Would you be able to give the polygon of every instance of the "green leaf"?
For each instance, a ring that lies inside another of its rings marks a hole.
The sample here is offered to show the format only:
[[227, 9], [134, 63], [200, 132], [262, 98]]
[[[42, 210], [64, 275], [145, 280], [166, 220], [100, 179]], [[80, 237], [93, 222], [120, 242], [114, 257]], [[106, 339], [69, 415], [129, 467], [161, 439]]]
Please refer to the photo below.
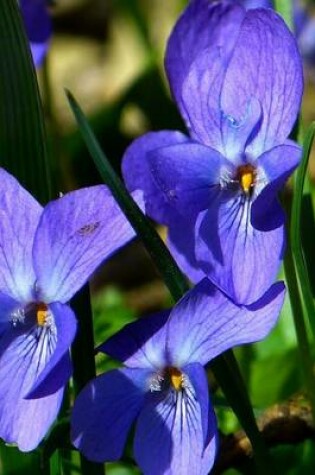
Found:
[[44, 475], [41, 469], [40, 456], [39, 451], [34, 451], [30, 453], [21, 453], [18, 449], [14, 447], [6, 446], [0, 441], [0, 475], [19, 475], [28, 473], [34, 475]]
[[28, 43], [20, 16], [17, 0], [1, 0], [0, 5], [0, 135], [0, 164], [17, 178], [40, 202], [46, 202], [50, 196], [50, 187], [48, 175], [48, 161], [46, 147], [46, 141], [43, 115], [35, 72], [31, 57]]
[[301, 377], [297, 362], [298, 360], [298, 353], [296, 349], [293, 349], [274, 356], [272, 353], [270, 356], [255, 360], [252, 365], [252, 375], [250, 388], [253, 402], [256, 408], [266, 408], [272, 405], [287, 399], [300, 390], [301, 386]]
[[315, 457], [315, 446], [314, 441], [309, 440], [297, 445], [290, 445], [280, 446], [272, 450], [272, 454], [276, 463], [276, 465], [279, 474], [292, 475], [314, 475]]
[[[71, 353], [73, 361], [73, 378], [75, 394], [77, 395], [89, 381], [96, 376], [94, 352], [94, 343], [93, 326], [89, 288], [86, 284], [75, 296], [71, 301], [72, 307], [77, 317], [78, 325], [76, 336], [71, 349]], [[81, 470], [83, 475], [104, 475], [104, 464], [93, 462], [88, 460], [80, 453], [80, 458]]]
[[186, 280], [181, 273], [162, 240], [134, 201], [130, 197], [128, 192], [112, 168], [100, 147], [83, 113], [70, 92], [67, 92], [68, 99], [87, 147], [104, 182], [110, 188], [113, 195], [127, 218], [131, 223], [137, 233], [141, 238], [145, 246], [163, 277], [174, 299], [179, 300], [188, 289], [188, 285]]
[[[49, 199], [50, 193], [49, 185], [44, 121], [35, 72], [17, 1], [13, 0], [0, 0], [0, 145], [0, 164], [11, 173], [41, 202], [45, 202]], [[19, 453], [17, 449], [9, 448], [1, 446], [1, 462], [5, 475], [24, 473], [31, 473], [35, 475], [43, 472], [42, 464], [39, 458], [39, 452], [24, 454]], [[49, 471], [44, 471], [48, 475]]]

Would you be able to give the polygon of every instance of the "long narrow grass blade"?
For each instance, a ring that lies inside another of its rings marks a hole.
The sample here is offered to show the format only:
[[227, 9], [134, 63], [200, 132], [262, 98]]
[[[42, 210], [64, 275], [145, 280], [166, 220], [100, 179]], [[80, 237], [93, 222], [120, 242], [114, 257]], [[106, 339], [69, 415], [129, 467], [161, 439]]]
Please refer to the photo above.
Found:
[[298, 348], [301, 360], [301, 364], [306, 388], [312, 409], [313, 420], [315, 420], [315, 380], [313, 370], [313, 361], [309, 343], [308, 332], [306, 326], [305, 311], [308, 317], [311, 327], [314, 333], [315, 327], [312, 321], [314, 317], [312, 294], [309, 280], [303, 254], [301, 236], [301, 214], [303, 194], [303, 189], [308, 160], [315, 133], [315, 124], [312, 124], [305, 136], [302, 161], [296, 174], [293, 199], [291, 204], [290, 194], [284, 203], [287, 209], [289, 224], [290, 236], [284, 261], [284, 268], [289, 294], [293, 318], [298, 344]]
[[173, 297], [177, 300], [188, 290], [188, 285], [186, 279], [184, 278], [163, 242], [155, 230], [130, 196], [123, 184], [110, 165], [107, 159], [101, 149], [82, 111], [71, 94], [67, 92], [68, 99], [72, 110], [75, 116], [81, 132], [90, 153], [101, 176], [115, 198], [128, 219], [132, 224], [135, 230], [142, 240], [164, 279]]
[[18, 178], [26, 188], [42, 202], [46, 202], [50, 195], [50, 189], [48, 175], [48, 163], [46, 147], [46, 141], [43, 116], [35, 72], [31, 57], [27, 40], [20, 15], [17, 0], [0, 0], [0, 133], [0, 164]]
[[[302, 296], [306, 311], [313, 334], [314, 339], [315, 337], [315, 307], [312, 294], [312, 290], [304, 258], [302, 246], [301, 227], [301, 214], [303, 195], [303, 189], [311, 148], [312, 147], [315, 135], [315, 122], [313, 122], [306, 133], [303, 148], [303, 154], [301, 163], [296, 173], [294, 187], [294, 192], [292, 206], [290, 233], [292, 250]], [[314, 227], [314, 216], [310, 217], [313, 221], [311, 228]]]
[[[73, 371], [73, 377], [75, 393], [78, 394], [88, 382], [96, 376], [95, 365], [93, 327], [89, 288], [86, 284], [72, 300], [72, 306], [78, 318], [78, 328], [76, 337], [72, 347]], [[105, 469], [103, 464], [92, 462], [88, 460], [80, 453], [80, 462], [82, 475], [104, 475]]]
[[312, 199], [311, 193], [304, 193], [302, 198], [301, 217], [301, 234], [303, 253], [304, 256], [311, 287], [312, 294], [314, 299], [315, 299], [315, 251], [314, 241], [315, 231], [315, 222], [314, 218], [315, 214]]

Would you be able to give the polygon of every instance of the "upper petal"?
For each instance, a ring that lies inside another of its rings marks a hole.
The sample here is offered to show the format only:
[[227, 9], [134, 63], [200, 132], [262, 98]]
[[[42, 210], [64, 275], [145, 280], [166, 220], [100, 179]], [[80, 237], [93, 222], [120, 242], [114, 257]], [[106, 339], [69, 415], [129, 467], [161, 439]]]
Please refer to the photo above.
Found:
[[240, 0], [243, 6], [247, 9], [260, 8], [260, 7], [267, 8], [271, 8], [273, 7], [272, 0]]
[[36, 272], [39, 298], [47, 302], [59, 301], [65, 303], [77, 292], [88, 279], [92, 273], [103, 260], [108, 258], [116, 251], [134, 237], [135, 233], [113, 198], [109, 190], [104, 186], [100, 185], [71, 192], [47, 205], [42, 215], [34, 241], [34, 265]]
[[[224, 146], [222, 134], [222, 121], [227, 113], [225, 115], [220, 106], [220, 96], [224, 80], [233, 49], [239, 33], [239, 29], [246, 12], [239, 5], [234, 5], [227, 16], [222, 15], [220, 25], [220, 34], [216, 43], [209, 44], [207, 48], [201, 51], [191, 65], [182, 85], [182, 101], [183, 115], [192, 138], [219, 151], [224, 154]], [[214, 8], [220, 8], [220, 4], [216, 3]]]
[[33, 290], [35, 279], [32, 254], [33, 244], [34, 237], [42, 211], [41, 205], [22, 187], [14, 177], [7, 173], [4, 169], [0, 169], [1, 192], [0, 203], [0, 291], [10, 296], [20, 302], [26, 302], [32, 300]]
[[226, 190], [221, 190], [213, 200], [208, 210], [199, 214], [196, 226], [196, 256], [199, 266], [210, 279], [237, 302], [242, 303], [249, 303], [258, 299], [269, 287], [274, 281], [279, 270], [284, 250], [284, 237], [283, 214], [281, 207], [273, 210], [279, 214], [273, 222], [277, 227], [273, 229], [262, 231], [253, 227], [250, 220], [251, 214], [251, 200], [242, 194], [236, 195], [228, 195]]
[[[253, 142], [260, 130], [262, 124], [263, 114], [262, 108], [260, 103], [256, 98], [252, 97], [248, 102], [243, 116], [238, 120], [234, 117], [226, 113], [222, 112], [221, 126], [223, 147], [226, 158], [234, 164], [234, 166], [239, 166], [248, 160], [244, 152]], [[250, 157], [253, 162], [256, 157]]]
[[165, 365], [165, 323], [169, 316], [170, 311], [166, 310], [153, 315], [147, 318], [142, 318], [125, 326], [124, 328], [110, 338], [97, 349], [104, 352], [126, 364], [128, 367], [149, 368], [153, 370], [161, 368]]
[[236, 304], [206, 279], [204, 279], [181, 299], [173, 309], [167, 324], [167, 351], [173, 366], [180, 367], [191, 362], [198, 362], [203, 365], [233, 346], [257, 341], [265, 337], [276, 323], [284, 300], [284, 284], [280, 282], [275, 284], [254, 304], [248, 306]]
[[126, 369], [113, 370], [106, 373], [89, 382], [76, 399], [72, 412], [71, 423], [71, 438], [73, 443], [88, 459], [98, 462], [117, 460], [121, 456], [130, 427], [143, 404], [146, 390], [146, 383], [149, 374], [147, 370], [131, 369]]
[[48, 40], [50, 37], [52, 28], [46, 0], [20, 0], [19, 2], [23, 19], [25, 24], [26, 31], [31, 44], [31, 49], [35, 66], [39, 66], [44, 58], [48, 47]]
[[151, 132], [135, 140], [127, 149], [124, 155], [122, 165], [122, 172], [127, 187], [131, 192], [138, 189], [144, 192], [145, 210], [147, 214], [160, 223], [166, 223], [170, 220], [169, 215], [172, 215], [172, 210], [165, 196], [158, 187], [153, 178], [150, 167], [149, 158], [149, 154], [155, 152], [161, 148], [184, 143], [189, 142], [189, 138], [180, 132], [172, 131], [163, 131], [159, 132]]
[[186, 117], [186, 108], [182, 100], [182, 89], [183, 83], [193, 62], [203, 51], [211, 46], [212, 48], [224, 47], [227, 51], [232, 47], [234, 40], [234, 36], [241, 19], [244, 15], [243, 10], [237, 5], [221, 2], [221, 3], [211, 4], [206, 0], [195, 0], [190, 3], [177, 22], [170, 36], [167, 47], [165, 59], [165, 66], [172, 92], [175, 99], [185, 119], [189, 121], [189, 109]]
[[248, 10], [242, 25], [224, 81], [221, 96], [221, 107], [224, 113], [232, 117], [239, 122], [246, 112], [247, 107], [254, 96], [260, 103], [262, 108], [262, 123], [258, 134], [248, 148], [248, 153], [256, 156], [274, 146], [282, 143], [288, 136], [294, 124], [300, 107], [303, 88], [302, 62], [298, 50], [295, 38], [280, 17], [270, 9]]
[[[142, 471], [149, 475], [167, 474], [196, 475], [206, 475], [212, 467], [215, 453], [216, 426], [211, 407], [209, 411], [208, 389], [205, 372], [200, 365], [192, 365], [182, 369], [185, 375], [185, 387], [178, 391], [169, 388], [162, 392], [152, 393], [148, 396], [146, 403], [139, 416], [136, 427], [134, 446], [135, 457]], [[212, 442], [212, 458], [208, 456], [205, 464], [203, 458], [205, 446]]]

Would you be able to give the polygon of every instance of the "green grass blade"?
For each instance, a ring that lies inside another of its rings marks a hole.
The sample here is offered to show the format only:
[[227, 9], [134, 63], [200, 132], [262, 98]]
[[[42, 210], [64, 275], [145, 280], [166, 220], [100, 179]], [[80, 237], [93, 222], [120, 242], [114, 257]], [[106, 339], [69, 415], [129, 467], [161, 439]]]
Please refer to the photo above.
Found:
[[[306, 328], [305, 312], [309, 320], [310, 326], [315, 336], [315, 332], [314, 317], [315, 314], [311, 288], [306, 265], [305, 264], [302, 246], [301, 229], [301, 213], [303, 198], [303, 190], [309, 155], [315, 135], [315, 124], [312, 124], [308, 130], [305, 136], [302, 159], [300, 166], [296, 173], [292, 203], [288, 194], [285, 204], [287, 209], [289, 222], [290, 236], [284, 261], [285, 274], [288, 287], [293, 319], [298, 343], [298, 347], [305, 384], [309, 399], [311, 403], [313, 418], [315, 421], [315, 380], [313, 370], [313, 360], [310, 349], [307, 327]], [[312, 215], [311, 220], [315, 219]]]
[[[78, 327], [76, 337], [72, 346], [73, 374], [74, 388], [76, 396], [80, 392], [87, 383], [96, 376], [94, 352], [94, 342], [92, 317], [89, 288], [86, 284], [76, 295], [72, 300], [72, 307], [76, 314], [78, 321]], [[80, 455], [81, 475], [104, 475], [105, 471], [104, 465], [99, 463], [95, 463], [86, 459], [81, 453]]]
[[68, 99], [72, 110], [75, 116], [81, 132], [90, 153], [100, 174], [106, 185], [110, 188], [113, 195], [128, 219], [132, 224], [135, 230], [142, 240], [165, 281], [174, 299], [178, 300], [188, 289], [188, 285], [186, 280], [181, 273], [164, 244], [161, 238], [130, 196], [123, 184], [110, 165], [99, 145], [82, 111], [71, 94], [67, 92]]
[[25, 33], [19, 11], [18, 2], [14, 0], [0, 0], [0, 133], [0, 164], [18, 178], [21, 183], [41, 202], [46, 202], [50, 196], [50, 188], [48, 174], [48, 164], [43, 114], [40, 100], [35, 71], [31, 59], [28, 42]]
[[[292, 210], [290, 232], [292, 251], [293, 255], [301, 291], [303, 301], [312, 331], [314, 339], [315, 337], [315, 308], [312, 294], [312, 290], [303, 254], [301, 232], [301, 214], [303, 195], [303, 190], [308, 164], [310, 152], [312, 147], [315, 135], [315, 122], [313, 122], [306, 133], [303, 148], [302, 161], [296, 173], [294, 187], [294, 192], [292, 206]], [[312, 218], [314, 222], [314, 216]]]

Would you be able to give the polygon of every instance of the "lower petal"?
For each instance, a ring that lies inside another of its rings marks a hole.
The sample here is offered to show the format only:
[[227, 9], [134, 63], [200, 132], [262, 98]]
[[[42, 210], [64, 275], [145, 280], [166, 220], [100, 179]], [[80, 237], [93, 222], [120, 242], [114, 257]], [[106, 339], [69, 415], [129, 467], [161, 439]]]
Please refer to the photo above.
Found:
[[55, 392], [65, 385], [71, 376], [72, 368], [69, 354], [69, 350], [75, 336], [77, 325], [76, 318], [71, 308], [67, 305], [59, 303], [52, 303], [49, 307], [52, 312], [54, 323], [57, 333], [57, 339], [53, 351], [43, 369], [39, 374], [27, 397], [32, 398], [44, 397]]
[[72, 413], [71, 426], [71, 438], [73, 443], [88, 459], [98, 462], [117, 460], [122, 454], [129, 430], [143, 403], [146, 389], [146, 382], [150, 374], [147, 370], [125, 368], [108, 372], [92, 380], [77, 397]]
[[199, 266], [213, 282], [238, 303], [250, 303], [255, 301], [268, 289], [275, 279], [283, 256], [284, 246], [284, 226], [268, 231], [261, 231], [254, 228], [250, 221], [251, 204], [249, 200], [244, 200], [242, 195], [224, 201], [224, 196], [222, 191], [212, 203], [208, 211], [200, 214], [197, 221], [196, 255]]
[[195, 225], [194, 221], [183, 218], [182, 216], [174, 213], [174, 217], [168, 228], [168, 247], [175, 260], [182, 271], [193, 283], [199, 282], [205, 275], [198, 265], [195, 255]]
[[21, 452], [28, 452], [35, 449], [46, 435], [49, 429], [56, 419], [62, 403], [64, 388], [53, 394], [44, 398], [29, 400], [20, 398], [18, 392], [9, 389], [6, 397], [3, 397], [2, 387], [0, 392], [2, 403], [0, 414], [0, 436], [6, 443], [15, 443]]
[[0, 343], [1, 350], [0, 363], [0, 398], [1, 402], [0, 413], [0, 436], [7, 442], [17, 444], [20, 450], [25, 451], [33, 450], [40, 442], [57, 416], [62, 399], [63, 387], [59, 391], [44, 398], [29, 400], [25, 398], [38, 376], [45, 366], [50, 357], [50, 349], [55, 347], [54, 336], [48, 335], [47, 330], [22, 323], [15, 326], [11, 325], [1, 334]]
[[[177, 391], [170, 389], [163, 393], [154, 393], [149, 395], [148, 400], [139, 417], [136, 427], [134, 446], [135, 457], [142, 471], [149, 475], [172, 474], [191, 475], [206, 475], [212, 467], [215, 449], [212, 453], [212, 460], [206, 449], [207, 460], [204, 459], [205, 442], [207, 446], [213, 439], [217, 428], [212, 426], [208, 434], [210, 439], [204, 440], [203, 418], [208, 412], [208, 407], [203, 406], [208, 399], [205, 374], [202, 367], [202, 381], [200, 382], [200, 372], [196, 372], [195, 365], [190, 365], [184, 389]], [[199, 384], [195, 388], [194, 383], [190, 378], [199, 380]]]
[[68, 351], [75, 332], [75, 317], [70, 308], [61, 304], [52, 304], [47, 322], [43, 325], [34, 324], [31, 311], [25, 315], [25, 319], [7, 324], [0, 337], [0, 398], [1, 402], [0, 413], [0, 436], [7, 442], [13, 442], [18, 444], [20, 450], [25, 451], [34, 449], [45, 435], [57, 416], [62, 399], [64, 386], [69, 379], [71, 368]]

